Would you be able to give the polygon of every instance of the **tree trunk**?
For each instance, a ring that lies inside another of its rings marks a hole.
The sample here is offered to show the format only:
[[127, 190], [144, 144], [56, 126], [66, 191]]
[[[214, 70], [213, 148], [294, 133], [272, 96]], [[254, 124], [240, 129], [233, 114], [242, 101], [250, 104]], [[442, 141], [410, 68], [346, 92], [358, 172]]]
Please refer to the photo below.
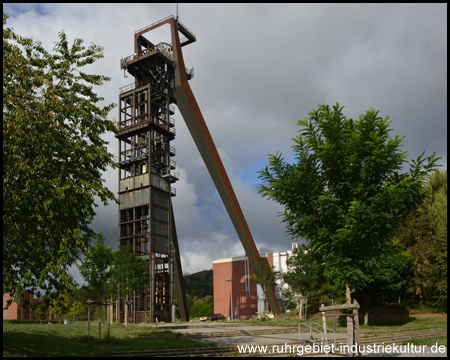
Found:
[[400, 306], [401, 302], [401, 296], [399, 296], [398, 299], [398, 303]]
[[351, 304], [351, 292], [349, 287], [347, 283], [346, 284], [346, 302], [347, 304]]
[[299, 315], [299, 319], [302, 320], [303, 318], [303, 298], [300, 299]]
[[306, 299], [305, 303], [305, 307], [304, 316], [306, 320], [307, 317], [307, 307], [308, 299]]
[[136, 304], [137, 306], [136, 302], [137, 298], [136, 300], [136, 292], [134, 292], [133, 295], [134, 295], [133, 302], [134, 318], [133, 323], [136, 324]]
[[364, 325], [369, 325], [368, 317], [369, 317], [368, 313], [369, 309], [368, 310], [369, 299], [367, 296], [365, 299], [365, 304], [364, 308], [365, 312], [364, 321]]
[[61, 314], [59, 314], [59, 324], [61, 324]]

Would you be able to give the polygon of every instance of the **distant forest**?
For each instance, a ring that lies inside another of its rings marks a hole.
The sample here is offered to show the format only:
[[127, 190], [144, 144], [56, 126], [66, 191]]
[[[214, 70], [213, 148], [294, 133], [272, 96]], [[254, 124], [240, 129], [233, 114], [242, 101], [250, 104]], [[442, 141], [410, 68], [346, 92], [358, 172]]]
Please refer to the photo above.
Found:
[[187, 274], [183, 275], [185, 287], [186, 294], [189, 294], [193, 299], [196, 295], [199, 298], [203, 298], [208, 295], [213, 296], [213, 270], [205, 270], [192, 274]]

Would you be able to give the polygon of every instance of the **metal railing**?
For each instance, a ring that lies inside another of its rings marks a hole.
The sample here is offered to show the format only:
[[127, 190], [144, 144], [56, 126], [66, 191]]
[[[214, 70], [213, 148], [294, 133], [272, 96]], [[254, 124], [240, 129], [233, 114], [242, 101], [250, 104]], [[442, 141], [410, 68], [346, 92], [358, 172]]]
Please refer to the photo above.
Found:
[[140, 29], [135, 31], [135, 34], [144, 30], [167, 20], [170, 18], [172, 18], [177, 19], [172, 15], [170, 15], [165, 18], [157, 21], [151, 24]]
[[122, 152], [122, 160], [119, 161], [119, 153], [114, 154], [113, 157], [114, 162], [116, 162], [118, 164], [124, 164], [141, 161], [148, 159], [148, 155], [147, 154], [143, 154], [134, 156], [133, 157], [131, 153], [128, 153], [128, 149], [126, 154]]
[[164, 177], [169, 177], [173, 178], [177, 180], [179, 180], [180, 175], [179, 171], [168, 169], [170, 168], [163, 168], [161, 171], [161, 176]]
[[195, 33], [194, 35], [183, 23], [180, 23], [182, 22], [178, 20], [178, 24], [182, 25], [185, 30], [195, 39], [196, 39]]
[[125, 92], [133, 90], [135, 86], [135, 83], [131, 83], [131, 84], [126, 85], [120, 88], [119, 89], [120, 94], [124, 93]]
[[177, 18], [173, 15], [170, 15], [166, 17], [151, 24], [144, 27], [140, 29], [135, 31], [135, 34], [140, 32], [151, 27], [163, 22], [171, 18], [178, 21], [178, 25], [179, 24], [195, 39], [196, 39], [196, 36], [180, 21], [176, 19]]
[[[311, 325], [304, 324], [306, 323], [299, 322], [298, 326], [299, 328], [299, 340], [301, 340], [301, 333], [300, 335], [301, 329], [301, 325], [303, 325], [310, 328], [310, 340], [314, 340], [312, 334], [312, 330], [313, 328], [316, 332], [317, 331], [323, 335], [323, 331], [320, 330], [312, 326], [311, 324], [313, 324], [317, 325], [323, 329], [323, 325], [321, 325], [317, 323], [311, 321], [310, 324]], [[336, 345], [336, 334], [334, 330], [327, 327], [327, 331], [332, 331], [334, 334], [334, 342]], [[322, 337], [323, 339], [323, 336]]]
[[136, 87], [135, 82], [129, 84], [119, 88], [120, 95], [121, 94], [130, 91], [136, 88], [138, 88], [147, 84], [150, 83], [160, 90], [166, 93], [167, 93], [167, 89], [164, 89], [159, 82], [157, 82], [153, 77], [149, 77], [137, 82], [138, 83]]
[[164, 118], [159, 116], [152, 116], [148, 117], [148, 114], [144, 114], [140, 119], [136, 118], [135, 117], [134, 122], [132, 117], [130, 117], [124, 120], [119, 121], [118, 124], [120, 126], [124, 129], [144, 123], [149, 121], [168, 131], [175, 136], [176, 134], [176, 129], [174, 126], [175, 120], [172, 119], [169, 126]]
[[[162, 45], [165, 44], [161, 42], [153, 48], [151, 49], [147, 49], [140, 53], [140, 56], [146, 55], [151, 51], [152, 51], [156, 48], [157, 51], [163, 55], [168, 59], [174, 62], [173, 55], [171, 52], [167, 51], [165, 46]], [[137, 57], [139, 57], [135, 54], [131, 55], [121, 59], [120, 67], [122, 68], [126, 62], [127, 63], [133, 60]], [[193, 66], [190, 70], [186, 67], [185, 66], [185, 70], [188, 76], [192, 78], [194, 77], [194, 70]]]

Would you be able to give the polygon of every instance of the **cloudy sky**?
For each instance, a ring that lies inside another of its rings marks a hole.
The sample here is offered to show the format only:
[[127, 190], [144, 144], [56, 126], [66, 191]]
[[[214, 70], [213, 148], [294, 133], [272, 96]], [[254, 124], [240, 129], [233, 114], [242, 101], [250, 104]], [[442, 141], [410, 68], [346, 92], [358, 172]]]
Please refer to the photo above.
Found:
[[[344, 107], [345, 115], [356, 118], [371, 107], [394, 120], [392, 136], [405, 136], [402, 149], [409, 153], [409, 159], [417, 157], [422, 151], [442, 157], [441, 164], [447, 170], [447, 4], [310, 5], [303, 4], [179, 4], [179, 18], [196, 36], [198, 41], [183, 48], [185, 63], [188, 68], [195, 67], [195, 76], [190, 83], [234, 188], [258, 248], [262, 252], [290, 249], [292, 239], [284, 235], [284, 227], [277, 216], [280, 207], [257, 194], [258, 180], [256, 172], [267, 165], [268, 154], [280, 151], [292, 161], [291, 140], [298, 132], [297, 122], [320, 103], [333, 104], [338, 101]], [[3, 11], [9, 13], [7, 24], [19, 34], [38, 40], [49, 50], [58, 39], [58, 31], [65, 30], [70, 42], [77, 38], [103, 46], [105, 57], [90, 67], [89, 72], [109, 76], [112, 80], [98, 89], [98, 93], [109, 103], [118, 101], [118, 88], [133, 82], [130, 78], [125, 79], [119, 65], [121, 58], [133, 54], [133, 32], [176, 12], [176, 4], [4, 4]], [[217, 192], [179, 112], [175, 115], [177, 134], [172, 144], [177, 150], [176, 160], [181, 176], [176, 185], [177, 196], [173, 199], [183, 270], [190, 273], [212, 268], [212, 259], [243, 255], [244, 251]], [[97, 207], [97, 217], [92, 225], [95, 231], [102, 230], [113, 248], [117, 249], [117, 204]], [[165, 26], [159, 31], [145, 35], [154, 43], [170, 42], [169, 27]], [[117, 169], [104, 172], [105, 185], [117, 192]], [[111, 153], [118, 153], [118, 143], [113, 134], [106, 134]], [[118, 118], [117, 108], [110, 113], [110, 118]]]

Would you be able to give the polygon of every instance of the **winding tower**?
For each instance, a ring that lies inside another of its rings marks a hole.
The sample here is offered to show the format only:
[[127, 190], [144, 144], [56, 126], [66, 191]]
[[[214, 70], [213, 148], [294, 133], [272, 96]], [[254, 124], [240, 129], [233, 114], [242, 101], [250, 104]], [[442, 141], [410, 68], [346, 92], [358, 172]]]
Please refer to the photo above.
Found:
[[[119, 125], [123, 128], [116, 134], [119, 144], [119, 244], [130, 246], [133, 252], [148, 261], [149, 286], [145, 296], [131, 294], [136, 304], [137, 320], [149, 315], [151, 323], [157, 318], [161, 321], [175, 321], [174, 295], [176, 288], [183, 322], [188, 320], [185, 295], [171, 197], [176, 195], [173, 185], [178, 179], [180, 174], [175, 170], [175, 149], [170, 145], [175, 136], [175, 122], [171, 116], [175, 111], [174, 103], [178, 107], [222, 200], [253, 269], [260, 269], [259, 261], [260, 257], [251, 233], [218, 152], [188, 81], [193, 78], [193, 69], [189, 70], [184, 66], [182, 47], [196, 41], [196, 36], [173, 15], [136, 31], [134, 35], [134, 54], [121, 60], [120, 65], [127, 77], [129, 73], [135, 78], [135, 82], [120, 89], [119, 102]], [[166, 24], [170, 25], [172, 43], [152, 43], [142, 35]], [[265, 292], [271, 308], [276, 315], [281, 313], [273, 288], [269, 287]]]
[[[174, 72], [175, 66], [171, 45], [166, 43], [153, 44], [141, 34], [152, 25], [135, 32], [135, 54], [121, 59], [120, 66], [127, 78], [129, 74], [135, 78], [133, 83], [119, 89], [119, 125], [122, 129], [115, 135], [119, 142], [119, 152], [117, 162], [119, 166], [119, 245], [131, 246], [132, 252], [148, 261], [149, 285], [145, 295], [129, 294], [135, 305], [137, 320], [154, 322], [157, 317], [159, 321], [172, 322], [175, 315], [174, 297], [176, 267], [178, 264], [181, 278], [181, 265], [179, 261], [178, 247], [172, 233], [174, 225], [171, 197], [176, 195], [176, 190], [173, 184], [178, 180], [179, 176], [174, 159], [176, 153], [171, 144], [176, 135], [175, 122], [172, 116], [175, 111], [176, 100], [174, 96]], [[188, 42], [194, 42], [196, 37], [187, 30]], [[188, 79], [192, 78], [194, 69], [185, 71]], [[123, 314], [123, 300], [118, 311]]]

